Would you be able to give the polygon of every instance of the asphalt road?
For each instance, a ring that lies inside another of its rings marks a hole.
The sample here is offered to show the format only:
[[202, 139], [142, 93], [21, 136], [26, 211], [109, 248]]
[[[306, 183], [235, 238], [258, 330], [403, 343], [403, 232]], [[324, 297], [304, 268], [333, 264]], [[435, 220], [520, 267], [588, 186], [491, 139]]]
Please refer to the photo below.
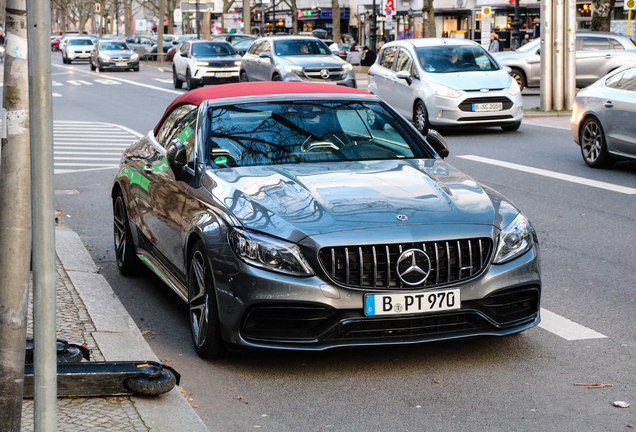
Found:
[[[59, 53], [54, 53], [54, 106], [55, 121], [107, 122], [115, 129], [94, 125], [96, 141], [79, 122], [73, 139], [73, 123], [57, 123], [60, 142], [68, 143], [80, 163], [57, 167], [67, 172], [55, 174], [56, 208], [62, 211], [61, 223], [77, 232], [139, 328], [153, 332], [145, 336], [160, 360], [168, 360], [182, 375], [182, 384], [204, 422], [214, 431], [508, 431], [621, 431], [636, 423], [636, 336], [633, 315], [636, 299], [634, 230], [636, 207], [633, 193], [636, 186], [636, 162], [623, 162], [608, 170], [592, 170], [584, 164], [568, 130], [523, 124], [519, 131], [507, 133], [495, 128], [444, 132], [452, 153], [447, 162], [512, 199], [531, 219], [540, 237], [544, 281], [542, 307], [579, 325], [564, 323], [549, 330], [539, 326], [514, 337], [492, 337], [405, 346], [334, 350], [316, 353], [250, 351], [213, 362], [199, 359], [192, 348], [185, 304], [148, 271], [135, 278], [122, 277], [117, 270], [112, 249], [112, 215], [110, 192], [115, 171], [108, 156], [92, 156], [106, 146], [113, 146], [103, 153], [115, 153], [126, 142], [125, 134], [143, 134], [154, 127], [168, 104], [181, 92], [172, 88], [169, 74], [159, 72], [154, 65], [143, 64], [141, 72], [91, 73], [87, 64], [62, 65]], [[592, 329], [599, 338], [567, 340], [563, 328]], [[573, 383], [602, 383], [614, 386], [592, 389]], [[613, 408], [612, 401], [629, 401], [633, 406], [627, 409]], [[58, 164], [75, 162], [56, 158]], [[586, 184], [587, 180], [597, 180], [600, 184]]]

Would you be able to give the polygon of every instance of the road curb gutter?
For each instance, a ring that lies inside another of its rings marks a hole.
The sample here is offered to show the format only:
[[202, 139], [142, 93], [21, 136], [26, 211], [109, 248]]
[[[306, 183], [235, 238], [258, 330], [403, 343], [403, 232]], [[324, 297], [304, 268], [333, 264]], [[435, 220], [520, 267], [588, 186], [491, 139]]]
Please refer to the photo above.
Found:
[[[94, 323], [96, 331], [91, 333], [106, 361], [133, 360], [159, 361], [105, 278], [97, 273], [98, 269], [76, 232], [71, 230], [57, 227], [56, 232], [56, 250], [59, 260], [69, 276], [70, 280], [85, 306], [89, 316]], [[155, 398], [131, 397], [136, 409], [146, 426], [154, 432], [172, 432], [176, 431], [209, 432], [207, 428], [191, 406], [176, 387], [168, 393]]]

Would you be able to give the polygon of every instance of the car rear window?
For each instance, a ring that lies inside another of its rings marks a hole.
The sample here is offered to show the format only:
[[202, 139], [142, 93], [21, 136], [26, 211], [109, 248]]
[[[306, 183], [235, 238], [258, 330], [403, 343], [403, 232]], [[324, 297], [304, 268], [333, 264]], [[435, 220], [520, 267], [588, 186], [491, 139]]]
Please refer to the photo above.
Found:
[[609, 39], [602, 37], [583, 37], [582, 47], [582, 51], [588, 51], [609, 50], [610, 48]]
[[375, 160], [389, 160], [409, 158], [432, 158], [432, 153], [416, 143], [400, 122], [379, 103], [348, 101], [301, 101], [297, 102], [265, 102], [208, 108], [209, 139], [206, 151], [214, 165], [220, 168], [305, 163]]
[[395, 54], [397, 50], [397, 47], [387, 47], [382, 51], [380, 63], [381, 66], [388, 69], [392, 69], [395, 57]]
[[621, 43], [617, 40], [613, 39], [610, 39], [610, 40], [612, 44], [612, 48], [615, 50], [623, 50], [625, 49]]

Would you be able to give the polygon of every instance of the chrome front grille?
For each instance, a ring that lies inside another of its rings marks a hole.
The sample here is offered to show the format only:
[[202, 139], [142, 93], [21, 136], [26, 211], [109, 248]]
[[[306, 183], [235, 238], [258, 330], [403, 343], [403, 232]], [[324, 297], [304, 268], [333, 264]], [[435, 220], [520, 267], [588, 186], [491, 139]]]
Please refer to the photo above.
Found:
[[[488, 238], [478, 238], [447, 241], [378, 245], [337, 247], [320, 249], [319, 258], [325, 272], [336, 283], [352, 287], [365, 288], [411, 289], [436, 287], [469, 279], [479, 274], [489, 263], [492, 250], [492, 241]], [[429, 275], [423, 283], [415, 286], [403, 284], [397, 274], [397, 262], [402, 252], [415, 248], [425, 251], [429, 258], [431, 266]]]
[[[343, 76], [344, 70], [340, 67], [309, 67], [304, 69], [304, 74], [307, 78], [311, 79], [322, 80], [340, 80]], [[323, 69], [329, 71], [329, 77], [324, 78], [322, 74]]]

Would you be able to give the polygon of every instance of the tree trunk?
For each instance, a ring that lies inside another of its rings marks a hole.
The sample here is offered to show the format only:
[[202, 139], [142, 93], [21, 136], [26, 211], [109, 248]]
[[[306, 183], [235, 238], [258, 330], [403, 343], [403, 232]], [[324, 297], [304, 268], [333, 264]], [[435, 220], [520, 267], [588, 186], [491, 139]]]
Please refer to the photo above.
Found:
[[163, 42], [164, 28], [165, 12], [166, 0], [160, 0], [159, 13], [159, 21], [157, 27], [157, 61], [163, 60]]
[[228, 14], [231, 7], [233, 3], [233, 0], [227, 1], [229, 0], [224, 0], [223, 5], [223, 14], [221, 18], [221, 33], [226, 33], [225, 23], [223, 17], [223, 15]]
[[168, 33], [170, 34], [174, 34], [174, 18], [175, 2], [173, 1], [167, 1], [166, 5], [167, 7], [167, 11], [166, 11], [168, 18]]
[[292, 34], [297, 35], [298, 33], [298, 11], [297, 4], [296, 0], [291, 0], [291, 4], [290, 7], [292, 15]]
[[133, 32], [132, 23], [132, 1], [125, 1], [124, 4], [125, 26], [125, 35], [128, 36], [132, 36]]
[[340, 7], [337, 0], [331, 0], [332, 6], [332, 21], [333, 25], [332, 32], [332, 38], [334, 43], [340, 43]]
[[615, 0], [593, 0], [593, 14], [591, 24], [591, 31], [610, 32], [611, 13], [614, 9], [615, 5]]
[[432, 38], [436, 37], [435, 19], [433, 3], [433, 0], [424, 0], [423, 3], [422, 16], [423, 14], [423, 38]]

